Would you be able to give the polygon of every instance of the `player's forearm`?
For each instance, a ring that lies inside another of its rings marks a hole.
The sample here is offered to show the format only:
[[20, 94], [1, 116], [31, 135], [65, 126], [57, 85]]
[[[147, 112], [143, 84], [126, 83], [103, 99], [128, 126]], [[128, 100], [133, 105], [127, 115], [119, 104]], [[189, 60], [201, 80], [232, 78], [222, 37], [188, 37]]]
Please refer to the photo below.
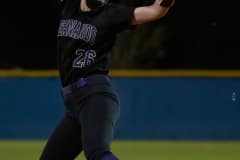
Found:
[[168, 8], [164, 8], [159, 6], [156, 6], [154, 3], [154, 5], [142, 7], [139, 7], [135, 9], [134, 14], [133, 24], [142, 24], [157, 20], [158, 19], [159, 19], [164, 16], [167, 12]]
[[174, 4], [175, 0], [155, 0], [155, 2], [151, 5], [149, 6], [139, 7], [135, 9], [134, 14], [133, 24], [142, 24], [157, 20], [166, 15], [166, 14], [173, 4]]

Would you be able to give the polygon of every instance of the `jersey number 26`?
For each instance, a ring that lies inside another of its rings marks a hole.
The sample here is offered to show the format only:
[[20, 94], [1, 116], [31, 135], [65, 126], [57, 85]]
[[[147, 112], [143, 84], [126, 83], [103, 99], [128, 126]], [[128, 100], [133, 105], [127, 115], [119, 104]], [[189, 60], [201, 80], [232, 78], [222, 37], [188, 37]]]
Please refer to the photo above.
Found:
[[74, 59], [73, 64], [73, 68], [84, 68], [94, 63], [96, 55], [96, 52], [93, 50], [88, 50], [86, 51], [82, 49], [78, 49], [77, 51], [76, 49], [76, 56], [78, 56]]

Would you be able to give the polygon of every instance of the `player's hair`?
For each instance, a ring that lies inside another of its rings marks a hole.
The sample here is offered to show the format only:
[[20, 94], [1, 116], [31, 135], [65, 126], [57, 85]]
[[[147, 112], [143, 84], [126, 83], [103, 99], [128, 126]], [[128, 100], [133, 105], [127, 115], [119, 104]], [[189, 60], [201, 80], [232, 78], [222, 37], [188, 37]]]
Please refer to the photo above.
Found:
[[99, 8], [99, 7], [103, 7], [104, 5], [108, 4], [109, 0], [86, 0], [86, 3], [89, 8], [93, 10]]

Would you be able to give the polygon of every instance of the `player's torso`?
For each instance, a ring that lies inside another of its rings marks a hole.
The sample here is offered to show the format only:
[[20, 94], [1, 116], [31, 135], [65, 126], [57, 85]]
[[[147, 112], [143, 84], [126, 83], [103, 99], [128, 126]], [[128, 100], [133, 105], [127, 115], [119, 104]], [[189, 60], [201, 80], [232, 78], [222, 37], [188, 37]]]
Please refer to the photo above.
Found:
[[66, 0], [62, 13], [58, 31], [58, 60], [60, 73], [62, 82], [64, 86], [69, 84], [75, 81], [81, 77], [84, 77], [93, 74], [108, 74], [109, 58], [108, 51], [111, 49], [115, 41], [116, 33], [109, 27], [106, 13], [102, 11], [103, 9], [97, 11], [84, 13], [80, 11], [80, 0]]

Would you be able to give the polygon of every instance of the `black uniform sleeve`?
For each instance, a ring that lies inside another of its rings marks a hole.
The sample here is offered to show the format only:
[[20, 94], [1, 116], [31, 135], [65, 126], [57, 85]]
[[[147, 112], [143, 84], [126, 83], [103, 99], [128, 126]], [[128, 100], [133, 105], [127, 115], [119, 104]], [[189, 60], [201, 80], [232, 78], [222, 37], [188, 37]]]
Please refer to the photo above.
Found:
[[108, 21], [116, 30], [121, 31], [127, 29], [131, 29], [133, 27], [132, 22], [132, 21], [134, 14], [135, 7], [132, 7], [119, 4], [112, 4], [109, 6], [109, 10], [108, 15], [109, 19]]

